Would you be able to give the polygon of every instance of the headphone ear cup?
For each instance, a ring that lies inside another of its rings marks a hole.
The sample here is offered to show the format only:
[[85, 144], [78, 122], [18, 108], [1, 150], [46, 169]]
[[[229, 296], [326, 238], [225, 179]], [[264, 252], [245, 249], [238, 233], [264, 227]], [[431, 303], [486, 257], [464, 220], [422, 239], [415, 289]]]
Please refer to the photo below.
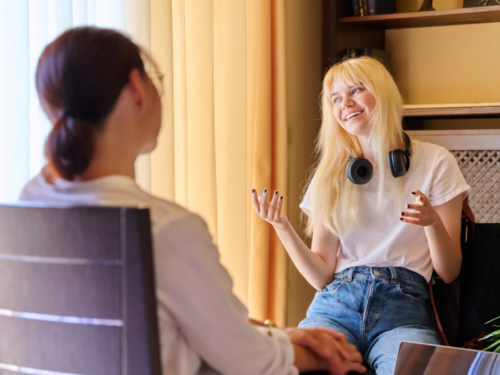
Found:
[[402, 177], [406, 174], [409, 168], [409, 158], [405, 151], [398, 149], [393, 151], [389, 152], [388, 157], [388, 162], [391, 173], [394, 178]]
[[373, 167], [371, 163], [367, 159], [361, 158], [356, 158], [351, 160], [348, 165], [346, 171], [348, 179], [353, 183], [357, 185], [363, 185], [367, 183], [371, 180], [373, 173]]

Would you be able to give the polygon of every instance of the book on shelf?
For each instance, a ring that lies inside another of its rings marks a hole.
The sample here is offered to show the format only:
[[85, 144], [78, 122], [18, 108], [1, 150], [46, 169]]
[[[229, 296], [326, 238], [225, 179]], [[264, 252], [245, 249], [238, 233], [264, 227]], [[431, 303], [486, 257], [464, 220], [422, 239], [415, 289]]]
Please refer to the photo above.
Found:
[[496, 0], [464, 0], [463, 3], [463, 8], [473, 7], [488, 6], [495, 6], [500, 5], [500, 1]]
[[353, 16], [367, 16], [368, 14], [368, 0], [351, 0], [352, 4], [353, 14]]
[[354, 58], [362, 56], [368, 56], [376, 59], [380, 62], [386, 67], [388, 71], [392, 73], [391, 54], [389, 51], [380, 50], [372, 48], [347, 48], [347, 56], [350, 58]]
[[397, 7], [396, 0], [367, 0], [368, 2], [368, 15], [375, 15], [388, 14], [397, 13]]
[[353, 13], [353, 16], [363, 16], [384, 14], [397, 13], [396, 0], [351, 0]]

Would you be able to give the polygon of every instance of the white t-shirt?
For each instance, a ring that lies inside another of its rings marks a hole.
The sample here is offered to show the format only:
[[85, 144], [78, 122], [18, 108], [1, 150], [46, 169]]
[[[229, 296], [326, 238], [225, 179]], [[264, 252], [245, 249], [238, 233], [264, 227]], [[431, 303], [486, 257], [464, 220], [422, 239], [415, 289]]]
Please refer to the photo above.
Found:
[[85, 182], [70, 182], [56, 179], [55, 185], [49, 185], [41, 175], [36, 175], [24, 188], [18, 200], [40, 202], [46, 205], [66, 205], [121, 206], [150, 208], [154, 253], [162, 365], [164, 374], [188, 375], [197, 374], [277, 374], [296, 375], [299, 371], [293, 366], [294, 350], [286, 333], [278, 329], [270, 330], [272, 337], [248, 324], [248, 311], [232, 292], [232, 281], [227, 271], [220, 263], [218, 250], [213, 243], [206, 224], [200, 217], [172, 202], [153, 197], [140, 189], [133, 179], [121, 176], [112, 176]]
[[[335, 272], [340, 272], [345, 269], [357, 266], [386, 267], [403, 267], [420, 274], [429, 281], [432, 275], [433, 268], [427, 239], [424, 228], [402, 222], [399, 215], [399, 211], [407, 211], [405, 204], [415, 202], [411, 192], [419, 190], [428, 197], [434, 207], [445, 203], [460, 194], [465, 198], [471, 188], [466, 182], [453, 155], [443, 147], [433, 144], [416, 141], [412, 141], [413, 152], [410, 168], [407, 174], [401, 178], [404, 186], [400, 205], [395, 209], [394, 203], [395, 195], [390, 193], [385, 195], [382, 209], [378, 207], [377, 202], [379, 174], [375, 169], [370, 182], [362, 186], [363, 190], [360, 213], [360, 225], [358, 231], [351, 231], [340, 238], [340, 246]], [[300, 206], [305, 213], [309, 215], [311, 195], [311, 185], [310, 185]], [[386, 187], [393, 177], [388, 169], [386, 175]]]

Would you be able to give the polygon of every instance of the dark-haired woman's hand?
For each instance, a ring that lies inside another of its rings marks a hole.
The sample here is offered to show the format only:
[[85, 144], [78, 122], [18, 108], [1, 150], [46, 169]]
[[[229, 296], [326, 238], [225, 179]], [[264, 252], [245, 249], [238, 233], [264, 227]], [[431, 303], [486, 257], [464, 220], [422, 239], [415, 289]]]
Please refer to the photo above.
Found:
[[411, 193], [415, 198], [415, 203], [411, 204], [411, 203], [405, 205], [405, 208], [412, 211], [402, 211], [400, 214], [400, 220], [406, 223], [424, 227], [430, 226], [440, 220], [439, 215], [431, 204], [429, 199], [419, 190], [415, 190], [417, 191]]
[[273, 195], [271, 201], [268, 200], [269, 191], [265, 188], [262, 194], [258, 195], [255, 189], [252, 189], [252, 202], [255, 209], [258, 215], [263, 219], [267, 221], [271, 224], [276, 228], [282, 228], [288, 223], [288, 218], [281, 212], [284, 200], [282, 195], [281, 197], [276, 189]]
[[367, 370], [362, 364], [363, 357], [357, 350], [355, 346], [348, 344], [344, 335], [324, 328], [308, 328], [304, 329], [298, 328], [287, 328], [286, 331], [294, 347], [296, 354], [298, 350], [296, 346], [308, 349], [314, 353], [316, 361], [299, 361], [296, 355], [296, 365], [300, 370], [301, 365], [306, 364], [305, 368], [310, 367], [308, 370], [327, 370], [330, 375], [344, 375], [350, 371], [355, 371], [359, 373], [363, 373]]

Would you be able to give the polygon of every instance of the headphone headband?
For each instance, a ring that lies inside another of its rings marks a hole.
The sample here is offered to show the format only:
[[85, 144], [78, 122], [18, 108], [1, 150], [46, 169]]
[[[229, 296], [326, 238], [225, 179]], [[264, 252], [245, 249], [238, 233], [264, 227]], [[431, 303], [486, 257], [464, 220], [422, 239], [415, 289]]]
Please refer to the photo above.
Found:
[[405, 154], [406, 152], [408, 156], [411, 156], [413, 152], [413, 150], [411, 140], [409, 136], [408, 136], [406, 132], [403, 132], [403, 136], [405, 140]]
[[[410, 168], [410, 158], [413, 152], [411, 140], [409, 136], [403, 131], [403, 135], [405, 142], [405, 151], [398, 149], [389, 152], [388, 157], [388, 163], [392, 175], [396, 178], [404, 176]], [[373, 168], [371, 164], [367, 159], [361, 158], [356, 158], [349, 152], [349, 159], [350, 161], [347, 167], [347, 176], [349, 180], [355, 184], [367, 184], [371, 179], [373, 171]]]

